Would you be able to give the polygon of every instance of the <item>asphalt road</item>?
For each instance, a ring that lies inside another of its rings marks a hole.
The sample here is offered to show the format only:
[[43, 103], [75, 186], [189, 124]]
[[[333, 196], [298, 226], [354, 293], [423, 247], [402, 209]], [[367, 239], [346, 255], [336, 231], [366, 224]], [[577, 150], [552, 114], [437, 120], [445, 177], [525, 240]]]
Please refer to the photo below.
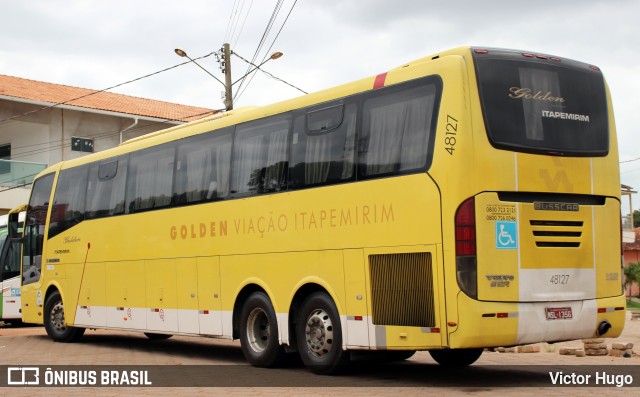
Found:
[[[640, 382], [640, 357], [625, 358], [608, 356], [594, 357], [559, 356], [559, 347], [582, 347], [582, 341], [566, 342], [555, 346], [541, 345], [540, 353], [509, 353], [487, 352], [472, 366], [462, 369], [446, 369], [435, 363], [427, 352], [419, 352], [408, 361], [392, 363], [372, 362], [368, 359], [356, 361], [340, 376], [314, 376], [294, 358], [285, 368], [271, 369], [256, 368], [246, 365], [237, 341], [178, 336], [162, 341], [149, 340], [141, 333], [104, 330], [88, 330], [79, 342], [70, 344], [56, 343], [50, 340], [42, 327], [18, 327], [6, 325], [0, 328], [0, 377], [7, 377], [8, 368], [22, 367], [39, 368], [41, 380], [47, 368], [60, 375], [71, 372], [87, 375], [92, 370], [97, 378], [96, 387], [47, 387], [15, 386], [10, 389], [11, 395], [118, 395], [122, 394], [158, 396], [173, 395], [329, 395], [422, 395], [429, 393], [448, 395], [480, 395], [502, 393], [509, 395], [561, 395], [565, 396], [604, 395], [639, 392]], [[628, 321], [622, 336], [606, 342], [630, 342], [635, 344], [635, 352], [640, 351], [640, 321]], [[105, 371], [129, 374], [129, 386], [117, 388], [100, 386], [100, 375]], [[151, 386], [143, 387], [130, 387], [132, 372], [146, 372]], [[631, 377], [633, 389], [616, 385], [628, 383]], [[7, 385], [7, 379], [0, 378], [0, 385]], [[575, 385], [579, 380], [586, 381], [584, 386]], [[559, 385], [560, 380], [570, 384]]]

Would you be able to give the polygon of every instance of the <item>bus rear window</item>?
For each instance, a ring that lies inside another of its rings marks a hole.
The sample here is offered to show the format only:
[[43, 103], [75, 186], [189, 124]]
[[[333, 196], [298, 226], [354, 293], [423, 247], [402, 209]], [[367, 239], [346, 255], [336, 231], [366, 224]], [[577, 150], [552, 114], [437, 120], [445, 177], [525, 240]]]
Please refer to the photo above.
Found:
[[581, 63], [570, 61], [557, 62], [526, 58], [519, 54], [512, 53], [507, 56], [475, 55], [477, 76], [486, 129], [491, 142], [496, 148], [527, 152], [574, 156], [603, 156], [608, 153], [609, 143], [606, 94], [602, 74]]

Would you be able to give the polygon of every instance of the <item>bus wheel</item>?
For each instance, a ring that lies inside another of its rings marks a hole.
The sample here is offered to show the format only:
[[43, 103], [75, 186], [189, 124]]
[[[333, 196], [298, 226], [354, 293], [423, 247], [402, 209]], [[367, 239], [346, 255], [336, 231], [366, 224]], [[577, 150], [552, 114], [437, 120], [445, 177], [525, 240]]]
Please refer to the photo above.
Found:
[[66, 326], [65, 321], [63, 303], [59, 292], [55, 290], [46, 300], [44, 310], [44, 325], [47, 333], [55, 342], [76, 342], [84, 333], [85, 329], [81, 328]]
[[144, 333], [145, 336], [152, 340], [164, 340], [172, 337], [172, 335], [171, 334], [167, 334], [149, 333]]
[[481, 355], [484, 349], [480, 348], [471, 348], [469, 349], [451, 349], [433, 350], [429, 351], [430, 354], [435, 361], [441, 365], [449, 367], [464, 367], [473, 364]]
[[279, 340], [277, 320], [274, 310], [268, 297], [264, 292], [254, 292], [247, 300], [242, 309], [240, 316], [240, 336], [242, 352], [249, 363], [255, 366], [266, 367], [274, 367], [282, 364], [285, 358], [285, 354], [284, 347], [279, 344]]
[[304, 302], [300, 310], [296, 328], [296, 334], [299, 353], [304, 364], [313, 372], [319, 374], [329, 374], [336, 373], [347, 365], [350, 359], [349, 352], [342, 350], [342, 335], [340, 317], [333, 301], [326, 293], [317, 292], [310, 295]]

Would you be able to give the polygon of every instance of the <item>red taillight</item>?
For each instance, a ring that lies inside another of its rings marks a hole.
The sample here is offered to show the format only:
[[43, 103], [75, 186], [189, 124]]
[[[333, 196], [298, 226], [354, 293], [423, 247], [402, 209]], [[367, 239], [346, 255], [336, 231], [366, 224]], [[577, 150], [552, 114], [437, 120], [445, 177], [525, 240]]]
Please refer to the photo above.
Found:
[[534, 54], [528, 53], [523, 53], [522, 56], [531, 58], [535, 56]]
[[473, 51], [477, 54], [488, 54], [489, 52], [488, 50], [482, 49], [476, 49]]
[[549, 59], [556, 62], [561, 62], [561, 59], [560, 59], [556, 57], [550, 57]]
[[456, 252], [456, 256], [467, 256], [476, 255], [476, 242], [475, 219], [475, 203], [473, 197], [464, 202], [458, 209], [455, 219]]
[[590, 66], [591, 69], [595, 71], [600, 71], [600, 69], [598, 67], [594, 66]]

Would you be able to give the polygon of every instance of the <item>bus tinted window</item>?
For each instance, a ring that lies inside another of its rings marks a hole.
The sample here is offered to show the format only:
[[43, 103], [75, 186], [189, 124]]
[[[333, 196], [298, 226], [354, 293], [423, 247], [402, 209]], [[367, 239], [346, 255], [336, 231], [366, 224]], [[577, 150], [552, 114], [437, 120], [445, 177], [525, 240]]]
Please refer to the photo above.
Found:
[[52, 208], [48, 238], [54, 237], [84, 220], [86, 189], [87, 191], [87, 182], [88, 166], [82, 166], [61, 171], [58, 178]]
[[130, 157], [129, 162], [126, 197], [127, 205], [126, 213], [131, 213], [165, 207], [171, 204], [175, 150], [174, 145], [161, 145], [151, 149], [132, 153]]
[[359, 140], [359, 178], [372, 177], [427, 168], [430, 156], [437, 116], [436, 112], [439, 96], [439, 80], [427, 79], [416, 86], [415, 83], [403, 84], [375, 91], [373, 96], [365, 100], [363, 108], [362, 134]]
[[271, 117], [239, 125], [236, 130], [233, 154], [233, 161], [231, 187], [231, 194], [238, 195], [256, 194], [280, 191], [286, 189], [288, 160], [288, 146], [290, 115]]
[[354, 169], [356, 118], [356, 104], [329, 106], [324, 105], [322, 109], [305, 112], [295, 118], [292, 140], [292, 154], [290, 174], [290, 188], [300, 188], [332, 183], [337, 183], [353, 179]]
[[25, 221], [23, 236], [22, 285], [30, 284], [39, 280], [40, 276], [45, 229], [47, 213], [54, 178], [54, 174], [48, 174], [38, 179], [34, 182]]
[[124, 156], [119, 158], [110, 159], [100, 163], [92, 163], [89, 173], [87, 192], [86, 215], [86, 219], [91, 219], [122, 214], [124, 213], [125, 191], [128, 157]]
[[214, 134], [207, 134], [182, 140], [178, 147], [176, 170], [176, 179], [174, 193], [174, 203], [178, 205], [195, 203], [216, 200], [225, 198], [229, 193], [229, 182], [232, 140], [231, 127], [225, 132], [218, 131]]
[[492, 143], [497, 147], [520, 151], [569, 154], [578, 155], [607, 155], [609, 142], [606, 96], [602, 74], [587, 67], [572, 67], [565, 62], [564, 64], [495, 58], [476, 58], [478, 81], [487, 132]]

